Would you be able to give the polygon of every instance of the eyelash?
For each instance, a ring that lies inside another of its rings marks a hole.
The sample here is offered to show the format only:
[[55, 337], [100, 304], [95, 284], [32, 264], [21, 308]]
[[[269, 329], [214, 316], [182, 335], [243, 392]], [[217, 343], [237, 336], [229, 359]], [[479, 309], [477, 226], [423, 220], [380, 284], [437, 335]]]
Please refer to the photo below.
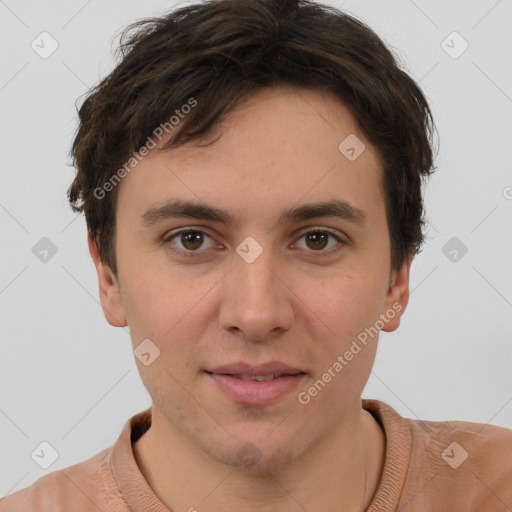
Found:
[[[201, 229], [185, 228], [173, 233], [164, 239], [163, 243], [169, 245], [171, 251], [179, 255], [192, 258], [201, 256], [205, 251], [198, 250], [194, 251], [178, 249], [173, 246], [171, 242], [179, 236], [185, 233], [200, 233], [205, 235], [210, 238], [213, 238]], [[338, 235], [328, 229], [319, 227], [310, 229], [299, 236], [299, 240], [308, 235], [314, 233], [326, 234], [335, 239], [340, 243], [336, 246], [325, 251], [321, 250], [316, 252], [312, 250], [307, 252], [317, 253], [321, 256], [330, 256], [340, 250], [347, 242]]]

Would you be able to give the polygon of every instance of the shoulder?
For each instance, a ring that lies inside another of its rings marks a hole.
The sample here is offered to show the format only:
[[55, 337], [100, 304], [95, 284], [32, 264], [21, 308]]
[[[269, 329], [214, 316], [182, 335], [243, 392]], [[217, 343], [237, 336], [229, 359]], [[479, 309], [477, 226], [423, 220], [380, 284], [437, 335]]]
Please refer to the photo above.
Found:
[[462, 421], [433, 422], [416, 420], [407, 420], [410, 424], [413, 436], [408, 485], [410, 503], [433, 502], [442, 498], [445, 504], [453, 502], [454, 507], [465, 505], [467, 510], [482, 512], [486, 511], [509, 510], [512, 506], [512, 430], [496, 426]]
[[402, 417], [391, 406], [376, 400], [363, 400], [363, 407], [373, 414], [385, 432], [386, 438], [386, 459], [381, 482], [371, 510], [399, 510], [403, 512], [429, 512], [441, 510], [463, 510], [467, 512], [503, 512], [512, 510], [512, 430], [496, 426], [462, 421], [427, 421]]
[[60, 470], [45, 475], [26, 488], [0, 499], [0, 512], [24, 512], [28, 511], [37, 512], [62, 512], [71, 510], [94, 511], [105, 509], [105, 500], [115, 488], [109, 476], [113, 477], [109, 469], [109, 447], [87, 460]]
[[117, 441], [111, 446], [82, 462], [45, 475], [30, 486], [14, 493], [0, 500], [0, 512], [67, 512], [74, 510], [85, 512], [102, 510], [112, 512], [130, 512], [126, 497], [121, 490], [120, 478], [124, 479], [124, 489], [132, 490], [132, 494], [138, 495], [139, 491], [149, 493], [149, 488], [145, 486], [143, 477], [140, 473], [133, 455], [132, 443], [151, 426], [151, 407], [126, 420]]

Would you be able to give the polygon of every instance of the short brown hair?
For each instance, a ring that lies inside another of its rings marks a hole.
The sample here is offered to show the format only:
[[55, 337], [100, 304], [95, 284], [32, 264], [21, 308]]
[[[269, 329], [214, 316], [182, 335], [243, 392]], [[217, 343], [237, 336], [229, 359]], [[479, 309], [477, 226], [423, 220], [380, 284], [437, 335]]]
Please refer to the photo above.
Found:
[[414, 80], [398, 66], [396, 58], [377, 35], [364, 23], [337, 9], [308, 0], [210, 0], [177, 9], [164, 16], [142, 20], [126, 28], [122, 34], [118, 50], [121, 60], [111, 73], [89, 92], [79, 111], [80, 124], [71, 151], [77, 173], [68, 191], [69, 202], [75, 212], [84, 212], [88, 230], [97, 242], [102, 258], [116, 274], [114, 245], [117, 187], [100, 199], [95, 191], [107, 182], [148, 139], [157, 127], [167, 120], [193, 97], [198, 104], [179, 122], [178, 129], [163, 147], [169, 148], [201, 138], [223, 119], [227, 113], [259, 89], [284, 84], [311, 89], [332, 91], [350, 110], [367, 139], [378, 149], [383, 165], [383, 185], [391, 248], [391, 269], [398, 270], [409, 255], [418, 253], [424, 240], [422, 180], [433, 172], [432, 135], [435, 128], [427, 100]]

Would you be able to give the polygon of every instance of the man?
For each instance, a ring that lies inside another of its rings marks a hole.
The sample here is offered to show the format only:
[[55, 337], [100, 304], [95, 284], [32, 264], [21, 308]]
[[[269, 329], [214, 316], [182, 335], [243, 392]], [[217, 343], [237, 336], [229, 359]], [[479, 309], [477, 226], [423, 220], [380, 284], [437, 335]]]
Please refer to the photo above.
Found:
[[166, 16], [138, 24], [122, 47], [122, 59], [114, 71], [91, 92], [80, 109], [80, 126], [72, 149], [78, 173], [68, 193], [73, 208], [86, 214], [90, 252], [97, 270], [102, 307], [110, 325], [129, 326], [139, 371], [153, 402], [152, 407], [128, 420], [116, 444], [84, 462], [49, 474], [31, 486], [0, 501], [1, 511], [300, 511], [367, 511], [512, 510], [512, 431], [498, 427], [462, 422], [425, 422], [403, 418], [384, 403], [360, 398], [374, 361], [379, 330], [395, 331], [408, 304], [410, 264], [423, 243], [421, 180], [433, 171], [432, 118], [426, 99], [414, 81], [398, 67], [391, 53], [369, 28], [348, 15], [312, 2], [286, 0], [222, 0], [186, 6]]

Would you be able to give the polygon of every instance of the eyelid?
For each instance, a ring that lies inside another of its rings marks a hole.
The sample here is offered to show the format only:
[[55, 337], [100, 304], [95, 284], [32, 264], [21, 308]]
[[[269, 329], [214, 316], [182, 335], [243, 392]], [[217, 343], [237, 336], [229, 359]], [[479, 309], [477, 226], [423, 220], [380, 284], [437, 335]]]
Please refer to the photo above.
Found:
[[319, 231], [322, 232], [326, 232], [339, 239], [345, 243], [348, 243], [349, 237], [345, 233], [335, 229], [322, 226], [308, 226], [298, 231], [298, 236], [302, 236], [310, 232], [315, 232]]
[[348, 245], [350, 241], [349, 237], [344, 233], [334, 229], [322, 226], [308, 226], [298, 232], [296, 236], [296, 244], [304, 236], [309, 233], [313, 233], [317, 232], [326, 233], [337, 240], [338, 244], [337, 245], [326, 250], [315, 251], [311, 250], [306, 252], [310, 254], [316, 254], [316, 257], [321, 257], [323, 256], [328, 257], [333, 255], [337, 253], [344, 246]]
[[214, 237], [209, 232], [208, 228], [204, 227], [189, 226], [185, 226], [181, 228], [177, 228], [166, 233], [162, 238], [162, 243], [166, 243], [179, 235], [183, 233], [192, 232], [198, 232], [206, 235], [213, 239]]
[[[175, 229], [170, 232], [166, 233], [162, 238], [162, 245], [168, 244], [172, 246], [171, 242], [182, 233], [194, 232], [198, 232], [210, 238], [217, 243], [214, 237], [208, 232], [207, 228], [203, 227], [186, 226], [184, 227]], [[181, 249], [173, 247], [171, 250], [175, 252], [180, 254], [184, 254], [193, 256], [195, 255], [199, 255], [206, 252], [205, 250], [197, 251], [185, 251]]]
[[[339, 245], [347, 245], [350, 241], [349, 237], [344, 233], [324, 226], [306, 226], [300, 230], [294, 235], [295, 239], [295, 243], [308, 233], [321, 232], [326, 233], [333, 237], [339, 242], [338, 246], [333, 247], [325, 251], [307, 251], [313, 253], [317, 253], [319, 256], [324, 255], [330, 255], [337, 252], [340, 248]], [[163, 236], [162, 244], [167, 244], [182, 233], [193, 232], [199, 232], [209, 237], [214, 240], [213, 236], [209, 234], [207, 228], [203, 227], [186, 226], [172, 231]], [[198, 256], [208, 251], [206, 250], [190, 251], [186, 251], [172, 247], [171, 251], [191, 257]]]

